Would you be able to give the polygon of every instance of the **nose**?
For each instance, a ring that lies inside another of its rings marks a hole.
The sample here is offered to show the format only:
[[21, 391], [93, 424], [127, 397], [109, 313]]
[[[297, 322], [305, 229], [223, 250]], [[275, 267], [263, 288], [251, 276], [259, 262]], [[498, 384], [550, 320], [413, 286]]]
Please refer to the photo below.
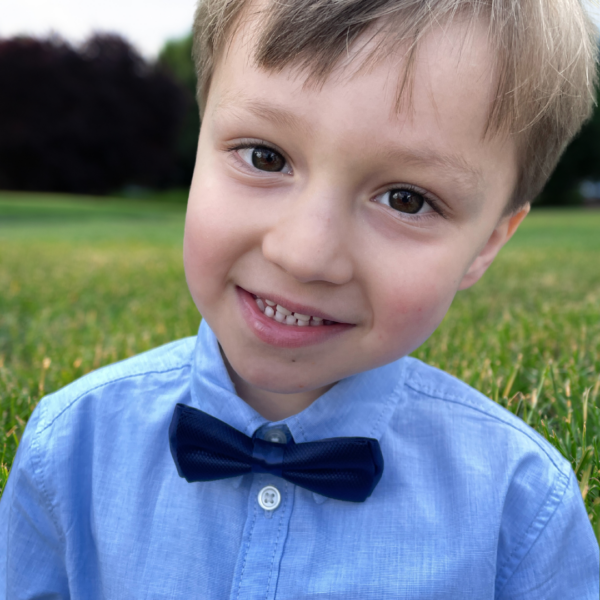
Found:
[[265, 233], [262, 243], [262, 252], [266, 259], [275, 264], [301, 282], [322, 281], [341, 285], [351, 280], [353, 275], [353, 266], [351, 254], [351, 234], [350, 213], [346, 202], [340, 194], [320, 194], [308, 191], [304, 196], [284, 200], [284, 205], [278, 212], [274, 225]]

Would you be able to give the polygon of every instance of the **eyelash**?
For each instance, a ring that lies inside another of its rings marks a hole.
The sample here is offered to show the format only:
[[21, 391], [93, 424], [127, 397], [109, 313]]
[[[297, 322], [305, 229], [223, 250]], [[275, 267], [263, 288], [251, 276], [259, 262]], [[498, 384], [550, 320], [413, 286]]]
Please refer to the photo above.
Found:
[[[289, 166], [289, 160], [281, 150], [272, 144], [263, 140], [257, 140], [244, 140], [232, 147], [227, 148], [227, 152], [231, 154], [239, 150], [257, 148], [261, 147], [266, 148], [281, 155]], [[253, 173], [262, 172], [261, 170], [250, 167], [246, 162], [236, 157], [238, 163], [244, 168]], [[264, 172], [273, 175], [279, 172], [268, 172]]]
[[[418, 194], [422, 196], [427, 204], [432, 208], [433, 212], [445, 219], [449, 218], [440, 207], [438, 201], [425, 191], [415, 186], [407, 184], [395, 185], [389, 187], [375, 197], [380, 196], [393, 190], [404, 190]], [[228, 153], [232, 154], [237, 151], [245, 149], [250, 149], [260, 147], [266, 148], [281, 155], [289, 166], [289, 160], [281, 150], [272, 144], [264, 140], [255, 140], [247, 139], [227, 149]], [[403, 216], [398, 218], [409, 219], [415, 221], [430, 218], [425, 214], [417, 214], [411, 215], [390, 209], [393, 213], [397, 213]], [[262, 172], [258, 169], [252, 168], [244, 161], [237, 157], [237, 162], [244, 168], [253, 173]]]
[[[394, 190], [399, 190], [408, 191], [422, 196], [424, 200], [431, 208], [432, 212], [445, 219], [449, 218], [441, 208], [438, 201], [427, 192], [421, 188], [408, 184], [397, 184], [389, 187], [372, 198], [372, 202], [376, 198]], [[402, 213], [391, 208], [390, 209], [393, 213], [401, 215], [401, 219], [420, 220], [431, 218], [430, 213], [420, 214], [414, 214]]]

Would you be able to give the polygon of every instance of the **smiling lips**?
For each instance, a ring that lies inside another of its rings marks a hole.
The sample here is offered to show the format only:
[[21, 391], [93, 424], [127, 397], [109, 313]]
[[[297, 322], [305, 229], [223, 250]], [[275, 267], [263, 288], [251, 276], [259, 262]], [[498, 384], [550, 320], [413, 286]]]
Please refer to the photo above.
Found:
[[[237, 286], [237, 294], [242, 314], [251, 331], [262, 341], [270, 345], [281, 348], [298, 348], [324, 342], [354, 328], [355, 324], [343, 323], [327, 319], [329, 315], [323, 314], [316, 316], [305, 313], [313, 312], [306, 307], [303, 312], [298, 312], [304, 308], [300, 305], [295, 306], [295, 312], [271, 299], [267, 299], [265, 294], [257, 295]], [[284, 298], [277, 298], [282, 303]]]
[[286, 308], [268, 299], [264, 299], [254, 295], [256, 304], [261, 312], [266, 316], [280, 323], [284, 323], [287, 325], [300, 327], [311, 326], [329, 326], [336, 323], [333, 321], [327, 320], [314, 316], [301, 314], [297, 312], [293, 312]]

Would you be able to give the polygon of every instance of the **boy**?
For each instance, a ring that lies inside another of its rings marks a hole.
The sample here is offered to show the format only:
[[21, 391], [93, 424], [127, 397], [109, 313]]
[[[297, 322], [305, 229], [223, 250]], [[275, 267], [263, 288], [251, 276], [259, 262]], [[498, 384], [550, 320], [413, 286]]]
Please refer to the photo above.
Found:
[[40, 402], [27, 425], [0, 508], [2, 585], [7, 598], [196, 598], [485, 599], [596, 600], [599, 594], [598, 549], [571, 467], [551, 446], [516, 417], [452, 377], [406, 356], [435, 331], [457, 291], [476, 282], [517, 228], [567, 142], [589, 114], [593, 89], [595, 40], [578, 0], [491, 2], [472, 0], [312, 0], [276, 1], [207, 0], [199, 6], [195, 32], [203, 122], [185, 229], [184, 260], [189, 288], [203, 318], [198, 337], [174, 343], [91, 374]]

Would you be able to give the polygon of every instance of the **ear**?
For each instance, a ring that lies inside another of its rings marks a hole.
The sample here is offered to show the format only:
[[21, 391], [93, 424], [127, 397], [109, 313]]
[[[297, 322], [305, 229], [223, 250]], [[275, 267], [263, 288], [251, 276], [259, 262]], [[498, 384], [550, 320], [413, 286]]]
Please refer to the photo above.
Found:
[[502, 218], [488, 240], [484, 247], [475, 259], [467, 272], [464, 276], [459, 287], [461, 290], [470, 287], [480, 279], [491, 264], [502, 247], [508, 242], [530, 210], [530, 204], [527, 204], [518, 212]]

